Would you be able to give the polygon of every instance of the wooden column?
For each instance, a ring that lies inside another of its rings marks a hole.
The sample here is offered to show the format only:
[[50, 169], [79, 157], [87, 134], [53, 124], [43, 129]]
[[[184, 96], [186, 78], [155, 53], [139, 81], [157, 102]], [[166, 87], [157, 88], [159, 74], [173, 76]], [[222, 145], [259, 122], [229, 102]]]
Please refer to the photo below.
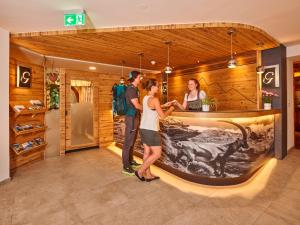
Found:
[[64, 70], [60, 75], [60, 115], [60, 155], [65, 155], [66, 141], [66, 123], [65, 125], [66, 119], [65, 121], [66, 113], [65, 103], [66, 93], [66, 74]]
[[[261, 76], [262, 76], [259, 72], [257, 75], [257, 109], [261, 109], [262, 107], [262, 93], [261, 90], [262, 92]], [[256, 58], [257, 56], [257, 67], [262, 65], [261, 56], [261, 52], [259, 49], [257, 52]]]
[[262, 52], [262, 65], [264, 66], [279, 65], [279, 89], [278, 87], [279, 98], [274, 99], [271, 106], [275, 109], [281, 109], [281, 117], [277, 119], [279, 122], [280, 134], [278, 138], [281, 142], [279, 147], [275, 149], [275, 155], [277, 159], [284, 159], [287, 154], [287, 77], [286, 54], [286, 47], [283, 45], [279, 45], [281, 46], [275, 48], [264, 50]]

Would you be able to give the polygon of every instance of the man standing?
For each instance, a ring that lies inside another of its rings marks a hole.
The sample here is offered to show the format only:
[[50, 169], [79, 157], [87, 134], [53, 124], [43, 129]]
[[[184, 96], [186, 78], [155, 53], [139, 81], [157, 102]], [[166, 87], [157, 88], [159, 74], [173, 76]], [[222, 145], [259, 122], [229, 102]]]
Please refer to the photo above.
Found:
[[125, 97], [126, 95], [126, 104], [127, 110], [125, 116], [125, 140], [123, 146], [122, 152], [123, 168], [123, 173], [129, 175], [134, 175], [134, 171], [132, 167], [136, 167], [140, 165], [133, 160], [133, 149], [135, 142], [139, 125], [140, 115], [141, 110], [142, 112], [142, 106], [139, 101], [139, 93], [138, 86], [141, 80], [141, 76], [140, 72], [136, 71], [131, 71], [129, 74], [129, 79], [130, 83], [127, 87]]

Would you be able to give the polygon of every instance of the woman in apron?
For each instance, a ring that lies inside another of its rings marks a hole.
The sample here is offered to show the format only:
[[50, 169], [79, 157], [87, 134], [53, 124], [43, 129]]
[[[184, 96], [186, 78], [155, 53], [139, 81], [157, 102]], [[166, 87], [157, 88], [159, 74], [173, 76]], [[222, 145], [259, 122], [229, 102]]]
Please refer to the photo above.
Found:
[[182, 110], [188, 110], [197, 111], [201, 111], [202, 107], [202, 99], [206, 98], [206, 93], [202, 90], [200, 90], [200, 84], [198, 80], [193, 78], [188, 81], [188, 86], [189, 92], [185, 94], [183, 103], [181, 104], [177, 102], [176, 105]]

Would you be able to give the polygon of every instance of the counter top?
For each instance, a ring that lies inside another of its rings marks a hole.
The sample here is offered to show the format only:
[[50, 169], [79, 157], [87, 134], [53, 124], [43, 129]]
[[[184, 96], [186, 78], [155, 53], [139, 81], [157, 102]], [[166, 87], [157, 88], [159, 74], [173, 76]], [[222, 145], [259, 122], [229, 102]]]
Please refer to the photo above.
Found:
[[210, 118], [238, 118], [251, 117], [255, 117], [269, 115], [279, 114], [282, 112], [278, 109], [266, 110], [261, 109], [263, 110], [244, 110], [246, 111], [241, 110], [221, 111], [214, 111], [208, 112], [198, 111], [200, 112], [192, 111], [174, 111], [171, 115], [171, 116], [180, 117], [191, 117]]

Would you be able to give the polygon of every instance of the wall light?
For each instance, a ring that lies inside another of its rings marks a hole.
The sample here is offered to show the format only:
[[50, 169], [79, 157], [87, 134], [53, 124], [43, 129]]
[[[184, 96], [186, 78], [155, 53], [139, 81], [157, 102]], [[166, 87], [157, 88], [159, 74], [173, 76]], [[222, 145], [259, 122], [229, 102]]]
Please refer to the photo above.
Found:
[[156, 65], [156, 61], [154, 60], [152, 60], [150, 61], [151, 65]]
[[264, 66], [257, 66], [256, 69], [257, 74], [262, 74], [266, 71], [265, 70]]

